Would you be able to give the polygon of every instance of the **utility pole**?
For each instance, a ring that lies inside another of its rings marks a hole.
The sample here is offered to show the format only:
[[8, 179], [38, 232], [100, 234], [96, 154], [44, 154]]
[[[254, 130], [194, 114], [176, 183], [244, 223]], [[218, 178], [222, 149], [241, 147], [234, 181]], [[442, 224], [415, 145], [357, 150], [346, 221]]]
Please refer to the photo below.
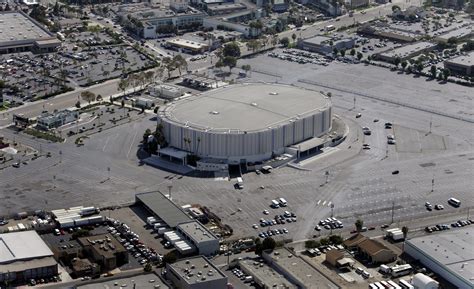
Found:
[[431, 135], [432, 131], [432, 115], [430, 118], [429, 132]]
[[356, 96], [354, 96], [353, 101], [353, 109], [357, 108], [356, 107]]
[[334, 205], [334, 203], [332, 203], [331, 206], [331, 217], [333, 217]]
[[434, 191], [434, 182], [435, 184], [434, 173], [433, 175], [431, 187], [431, 193], [435, 192]]
[[393, 200], [392, 202], [391, 217], [391, 225], [393, 223], [394, 217], [394, 209], [395, 203]]
[[329, 173], [330, 175], [329, 171], [325, 171], [325, 183], [326, 185], [328, 183]]

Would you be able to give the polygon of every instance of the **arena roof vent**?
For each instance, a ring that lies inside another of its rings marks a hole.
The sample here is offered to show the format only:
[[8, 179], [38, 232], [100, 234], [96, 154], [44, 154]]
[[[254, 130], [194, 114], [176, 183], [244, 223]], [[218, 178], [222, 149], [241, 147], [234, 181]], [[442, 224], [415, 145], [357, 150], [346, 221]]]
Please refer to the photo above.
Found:
[[210, 114], [214, 115], [218, 115], [220, 113], [217, 111], [211, 111]]
[[276, 92], [271, 92], [268, 94], [273, 95], [278, 95], [278, 93]]

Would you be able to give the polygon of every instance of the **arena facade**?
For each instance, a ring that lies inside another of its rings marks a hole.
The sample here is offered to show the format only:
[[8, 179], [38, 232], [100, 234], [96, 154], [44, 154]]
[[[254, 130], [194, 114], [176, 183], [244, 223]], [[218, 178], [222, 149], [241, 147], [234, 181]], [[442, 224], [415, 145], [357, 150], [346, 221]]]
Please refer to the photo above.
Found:
[[178, 100], [160, 108], [157, 115], [158, 123], [170, 148], [196, 155], [204, 159], [215, 159], [224, 163], [233, 164], [264, 161], [285, 152], [285, 148], [297, 144], [322, 136], [331, 130], [332, 124], [332, 105], [330, 99], [319, 92], [287, 85], [258, 83], [248, 83], [226, 86], [197, 95]]

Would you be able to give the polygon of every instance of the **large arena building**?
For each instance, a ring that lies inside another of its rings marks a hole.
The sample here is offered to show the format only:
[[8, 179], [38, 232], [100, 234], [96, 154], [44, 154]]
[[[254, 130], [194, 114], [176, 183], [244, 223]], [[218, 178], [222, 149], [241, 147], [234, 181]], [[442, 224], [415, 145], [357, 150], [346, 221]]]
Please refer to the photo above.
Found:
[[305, 142], [307, 149], [322, 144], [314, 140], [330, 131], [332, 126], [331, 103], [329, 99], [321, 93], [314, 91], [287, 85], [256, 83], [227, 86], [176, 101], [160, 108], [158, 112], [158, 123], [162, 125], [162, 131], [169, 146], [168, 151], [179, 158], [179, 154], [195, 154], [201, 158], [218, 160], [228, 164], [238, 164], [263, 161], [284, 153], [287, 147]]

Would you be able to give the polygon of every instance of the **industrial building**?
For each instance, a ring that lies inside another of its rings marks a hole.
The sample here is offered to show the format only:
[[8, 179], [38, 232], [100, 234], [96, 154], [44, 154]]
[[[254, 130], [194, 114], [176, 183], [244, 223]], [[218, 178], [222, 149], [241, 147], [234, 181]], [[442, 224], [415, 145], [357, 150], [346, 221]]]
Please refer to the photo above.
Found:
[[450, 70], [452, 74], [458, 75], [469, 76], [474, 76], [474, 52], [470, 51], [467, 55], [461, 55], [451, 59], [444, 61], [444, 67]]
[[141, 205], [147, 209], [152, 215], [157, 217], [160, 219], [171, 228], [175, 228], [181, 223], [186, 223], [192, 220], [182, 209], [174, 203], [168, 198], [162, 194], [158, 192], [152, 192], [148, 193], [144, 193], [136, 194], [135, 199], [137, 204]]
[[239, 262], [239, 266], [242, 271], [247, 274], [253, 277], [253, 279], [260, 288], [267, 289], [297, 289], [297, 286], [291, 283], [280, 274], [266, 264], [262, 262], [255, 261], [254, 259], [245, 259], [240, 261]]
[[49, 52], [53, 52], [57, 47], [61, 45], [61, 41], [57, 39], [55, 35], [51, 33], [39, 23], [23, 12], [21, 11], [5, 11], [0, 13], [0, 54], [7, 53], [15, 53], [29, 51], [40, 53]]
[[309, 51], [323, 54], [328, 55], [333, 53], [334, 49], [341, 50], [345, 50], [353, 48], [355, 44], [355, 40], [351, 38], [338, 39], [334, 39], [330, 37], [319, 35], [310, 38], [304, 39], [298, 41], [298, 48]]
[[436, 44], [429, 42], [418, 42], [406, 45], [399, 48], [395, 48], [395, 49], [377, 54], [377, 58], [383, 61], [389, 62], [393, 63], [397, 57], [401, 61], [407, 60], [423, 53], [431, 51], [436, 48]]
[[[256, 83], [252, 84], [231, 85], [173, 102], [160, 108], [157, 115], [158, 123], [162, 125], [164, 136], [170, 148], [179, 150], [180, 154], [175, 150], [159, 150], [160, 155], [169, 155], [180, 162], [188, 154], [194, 154], [204, 159], [213, 159], [222, 160], [227, 163], [236, 165], [267, 160], [276, 155], [283, 154], [289, 146], [305, 142], [314, 143], [310, 140], [324, 135], [331, 130], [332, 124], [331, 102], [328, 98], [319, 92], [287, 85]], [[316, 142], [315, 146], [322, 147], [322, 143]], [[307, 146], [301, 146], [306, 149], [313, 149]]]
[[223, 289], [227, 288], [227, 276], [222, 273], [219, 269], [203, 256], [199, 256], [191, 258], [182, 259], [172, 264], [166, 264], [166, 278], [170, 280], [177, 289], [206, 289], [210, 288], [215, 289]]
[[473, 32], [472, 23], [467, 23], [461, 27], [457, 27], [454, 29], [450, 31], [440, 35], [435, 38], [435, 40], [442, 42], [447, 43], [450, 38], [454, 38], [458, 40], [459, 41], [465, 39], [471, 39], [474, 33]]
[[0, 284], [4, 282], [9, 282], [13, 283], [29, 281], [31, 279], [45, 278], [54, 276], [58, 274], [58, 265], [53, 256], [53, 253], [46, 244], [35, 231], [25, 231], [21, 232], [0, 234]]
[[56, 111], [52, 113], [45, 113], [38, 117], [37, 122], [37, 127], [44, 130], [48, 130], [62, 126], [66, 124], [71, 123], [79, 119], [79, 112], [75, 110], [66, 109], [61, 111]]
[[262, 256], [265, 261], [278, 272], [282, 274], [287, 279], [292, 283], [297, 285], [300, 289], [313, 289], [316, 283], [318, 285], [317, 289], [329, 289], [338, 288], [338, 286], [322, 274], [306, 261], [300, 257], [294, 255], [294, 253], [285, 248], [277, 249], [271, 252], [263, 252]]
[[437, 274], [450, 283], [458, 288], [474, 288], [474, 252], [473, 248], [474, 232], [474, 227], [469, 226], [431, 235], [413, 238], [405, 242], [404, 248], [404, 252]]
[[182, 223], [177, 226], [177, 231], [189, 242], [196, 247], [199, 254], [207, 256], [214, 255], [219, 252], [219, 239], [211, 232], [198, 221], [190, 221], [192, 222]]

